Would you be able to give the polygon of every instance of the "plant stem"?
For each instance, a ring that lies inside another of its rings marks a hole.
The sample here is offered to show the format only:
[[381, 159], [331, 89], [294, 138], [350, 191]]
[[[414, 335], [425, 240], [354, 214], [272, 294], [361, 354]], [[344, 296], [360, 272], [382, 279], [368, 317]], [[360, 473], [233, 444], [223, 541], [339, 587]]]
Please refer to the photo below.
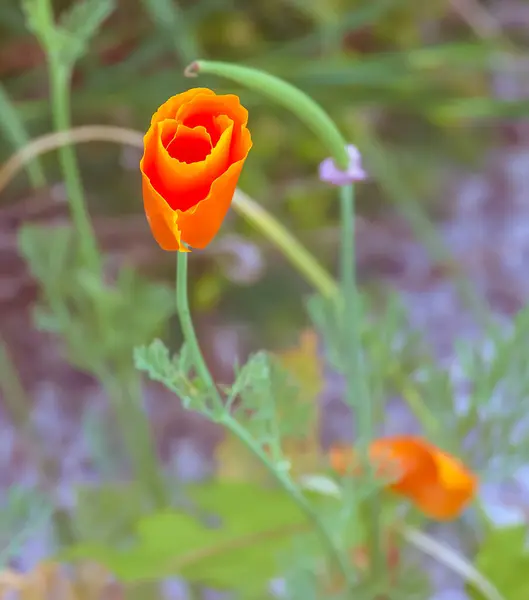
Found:
[[364, 446], [370, 442], [374, 434], [373, 411], [368, 399], [367, 384], [361, 366], [362, 353], [360, 335], [360, 309], [359, 296], [356, 284], [354, 187], [350, 185], [340, 187], [341, 223], [341, 250], [340, 275], [343, 297], [342, 310], [344, 325], [344, 348], [349, 364], [345, 374], [347, 386], [347, 401], [350, 406], [355, 408], [360, 436], [360, 441]]
[[198, 376], [205, 384], [220, 405], [222, 405], [222, 400], [201, 352], [190, 312], [187, 287], [188, 277], [188, 253], [182, 252], [178, 252], [177, 260], [176, 289], [176, 299], [177, 311], [184, 339], [190, 350], [194, 359], [194, 365]]
[[[314, 526], [327, 550], [330, 557], [335, 560], [346, 581], [352, 586], [351, 575], [348, 560], [309, 501], [284, 472], [280, 472], [259, 445], [243, 427], [230, 415], [228, 411], [224, 410], [219, 422], [236, 436], [262, 463], [282, 487], [292, 498], [307, 518]], [[187, 288], [187, 277], [188, 253], [179, 252], [177, 258], [177, 288], [176, 293], [177, 311], [185, 342], [192, 354], [197, 373], [209, 389], [215, 403], [219, 408], [223, 406], [222, 398], [215, 384], [207, 366], [200, 348], [190, 313]]]
[[[87, 210], [76, 157], [72, 146], [68, 143], [59, 147], [59, 159], [64, 178], [71, 216], [73, 224], [79, 238], [81, 255], [85, 265], [94, 270], [98, 269], [100, 265], [100, 257], [93, 228]], [[50, 57], [49, 70], [50, 74], [51, 98], [54, 124], [56, 131], [62, 131], [70, 128], [70, 92], [69, 88], [71, 69], [59, 63], [57, 58]]]
[[241, 190], [237, 189], [233, 201], [233, 207], [247, 220], [251, 223], [269, 240], [279, 248], [283, 254], [312, 285], [326, 298], [338, 295], [338, 288], [335, 281], [310, 252], [278, 221], [260, 205]]
[[[368, 392], [366, 379], [362, 367], [362, 352], [360, 334], [360, 310], [359, 295], [356, 285], [355, 217], [354, 189], [352, 184], [340, 187], [341, 223], [341, 257], [340, 270], [343, 299], [342, 307], [344, 335], [344, 349], [348, 362], [345, 374], [346, 382], [346, 401], [354, 410], [357, 421], [358, 445], [368, 470], [368, 446], [374, 436], [374, 412]], [[369, 519], [370, 531], [372, 576], [376, 581], [381, 565], [381, 539], [379, 517], [379, 503], [375, 496], [369, 504]]]
[[[278, 248], [305, 279], [311, 285], [324, 297], [337, 296], [339, 291], [335, 280], [308, 250], [269, 212], [242, 190], [237, 189], [233, 199], [233, 208], [238, 213]], [[100, 125], [76, 127], [59, 133], [49, 134], [35, 138], [9, 159], [0, 169], [0, 192], [4, 189], [14, 176], [31, 160], [53, 149], [60, 148], [69, 142], [76, 144], [94, 141], [110, 141], [143, 149], [143, 133], [130, 129]]]
[[261, 447], [241, 425], [228, 415], [222, 421], [222, 425], [237, 437], [253, 455], [257, 457], [270, 473], [297, 504], [300, 509], [314, 526], [322, 542], [327, 549], [328, 554], [336, 563], [350, 589], [354, 584], [351, 575], [351, 569], [346, 555], [342, 552], [340, 545], [336, 543], [328, 529], [310, 502], [285, 472], [278, 471]]

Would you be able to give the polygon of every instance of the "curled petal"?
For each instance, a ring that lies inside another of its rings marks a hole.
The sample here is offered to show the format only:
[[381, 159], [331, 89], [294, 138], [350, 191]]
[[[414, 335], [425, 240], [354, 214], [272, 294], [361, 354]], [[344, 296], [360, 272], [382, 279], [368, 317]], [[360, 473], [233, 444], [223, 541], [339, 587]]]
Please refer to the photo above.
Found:
[[[209, 195], [192, 209], [185, 212], [180, 212], [178, 221], [183, 240], [192, 247], [200, 249], [206, 247], [217, 233], [229, 209], [246, 156], [234, 163], [212, 183]], [[248, 138], [250, 134], [246, 131]]]
[[236, 95], [217, 96], [213, 91], [203, 88], [197, 88], [172, 97], [156, 111], [144, 139], [144, 152], [140, 165], [145, 213], [154, 237], [164, 250], [186, 250], [184, 243], [196, 248], [204, 248], [213, 238], [219, 229], [229, 209], [244, 162], [252, 145], [250, 134], [246, 126], [248, 114]]
[[160, 194], [155, 190], [147, 177], [142, 177], [142, 183], [144, 207], [147, 220], [154, 238], [162, 249], [168, 251], [187, 251], [181, 240], [181, 233], [177, 225], [178, 213], [171, 208]]

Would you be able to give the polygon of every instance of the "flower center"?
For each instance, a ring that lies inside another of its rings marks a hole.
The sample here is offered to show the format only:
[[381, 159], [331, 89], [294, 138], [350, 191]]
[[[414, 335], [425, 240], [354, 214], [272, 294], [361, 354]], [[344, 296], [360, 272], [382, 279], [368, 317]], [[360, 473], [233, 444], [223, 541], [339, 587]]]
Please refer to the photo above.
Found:
[[203, 162], [211, 152], [212, 148], [209, 136], [205, 135], [197, 135], [197, 130], [185, 129], [183, 131], [179, 130], [166, 148], [171, 157], [181, 162], [188, 163]]

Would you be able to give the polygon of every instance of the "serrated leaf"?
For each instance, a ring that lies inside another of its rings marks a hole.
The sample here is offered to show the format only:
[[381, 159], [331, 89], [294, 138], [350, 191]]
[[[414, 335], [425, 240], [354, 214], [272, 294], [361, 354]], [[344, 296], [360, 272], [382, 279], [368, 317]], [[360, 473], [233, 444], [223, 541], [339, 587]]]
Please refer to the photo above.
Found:
[[216, 588], [237, 589], [247, 593], [263, 591], [269, 579], [282, 571], [277, 557], [290, 546], [293, 536], [307, 530], [305, 518], [289, 496], [281, 491], [240, 483], [209, 483], [186, 488], [190, 496], [203, 510], [215, 516], [216, 526], [207, 526], [186, 514], [175, 511], [159, 512], [138, 520], [136, 542], [128, 548], [119, 550], [109, 544], [94, 543], [77, 545], [67, 550], [61, 557], [68, 559], [90, 558], [106, 566], [118, 577], [126, 582], [141, 581], [177, 575]]
[[185, 344], [179, 354], [171, 357], [168, 349], [161, 340], [156, 339], [148, 346], [135, 347], [134, 352], [134, 361], [137, 369], [146, 373], [150, 379], [162, 383], [179, 397], [186, 408], [199, 411], [209, 415], [213, 416], [212, 409], [207, 405], [208, 395], [207, 390], [203, 387], [204, 383], [192, 378], [189, 372], [192, 366], [192, 357], [188, 348]]
[[42, 0], [21, 0], [21, 7], [23, 11], [27, 28], [33, 33], [42, 41], [48, 37], [50, 33], [53, 33], [53, 24], [50, 17], [49, 7], [46, 1]]
[[129, 484], [125, 485], [113, 484], [94, 486], [80, 486], [76, 488], [75, 517], [73, 521], [75, 526], [76, 536], [82, 544], [93, 543], [107, 544], [120, 547], [135, 537], [137, 521], [148, 511], [149, 505], [145, 492], [139, 484]]
[[34, 277], [45, 285], [58, 285], [66, 270], [71, 266], [72, 252], [72, 244], [73, 237], [71, 227], [55, 227], [51, 236], [50, 229], [46, 227], [30, 225], [25, 225], [19, 230], [18, 241], [19, 250], [28, 263], [30, 270]]
[[[312, 330], [301, 333], [299, 346], [273, 355], [262, 352], [253, 355], [236, 375], [236, 380], [229, 393], [230, 401], [238, 398], [239, 402], [232, 415], [248, 429], [264, 449], [279, 444], [285, 459], [293, 473], [302, 473], [317, 469], [322, 461], [319, 440], [319, 423], [320, 413], [318, 400], [323, 384], [322, 366], [317, 353], [318, 338]], [[217, 476], [221, 478], [261, 482], [269, 480], [269, 475], [260, 463], [233, 434], [227, 433], [224, 438], [216, 447], [215, 456], [217, 460]]]
[[[529, 578], [527, 574], [529, 570], [529, 551], [527, 547], [528, 533], [526, 524], [521, 524], [509, 527], [491, 530], [483, 542], [476, 556], [475, 566], [498, 590], [503, 597], [508, 600], [526, 600], [529, 596]], [[473, 600], [485, 600], [481, 593], [471, 588], [467, 590]]]
[[91, 38], [95, 35], [99, 28], [115, 9], [115, 0], [78, 0], [66, 11], [61, 16], [59, 21], [60, 27], [60, 31], [64, 36], [61, 49], [61, 56], [64, 62], [71, 64], [81, 57], [86, 51]]

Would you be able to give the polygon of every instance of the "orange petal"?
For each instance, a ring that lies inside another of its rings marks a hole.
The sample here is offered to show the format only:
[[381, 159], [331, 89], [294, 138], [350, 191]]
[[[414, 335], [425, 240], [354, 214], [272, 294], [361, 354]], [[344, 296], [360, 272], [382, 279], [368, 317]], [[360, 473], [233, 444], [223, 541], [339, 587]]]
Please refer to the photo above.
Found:
[[[230, 166], [230, 150], [233, 127], [233, 123], [229, 122], [216, 145], [202, 161], [193, 163], [185, 163], [169, 156], [169, 151], [164, 148], [159, 152], [164, 153], [164, 158], [156, 160], [156, 168], [152, 170], [151, 182], [174, 210], [186, 211], [192, 208], [207, 197], [210, 192], [212, 183]], [[204, 127], [196, 127], [191, 129], [183, 125], [179, 125], [174, 137], [174, 142], [185, 137], [200, 137], [204, 140], [210, 138]]]
[[201, 95], [210, 96], [215, 96], [215, 93], [211, 90], [207, 88], [193, 88], [173, 96], [163, 103], [153, 115], [151, 119], [151, 125], [158, 122], [168, 119], [175, 119], [177, 113], [181, 106], [186, 104], [191, 101], [197, 96]]
[[[420, 438], [412, 436], [395, 436], [375, 440], [370, 447], [370, 456], [377, 466], [377, 471], [383, 476], [388, 476], [392, 480], [387, 485], [388, 489], [411, 500], [425, 515], [440, 520], [453, 519], [459, 514], [476, 493], [477, 477], [456, 458], [444, 452]], [[335, 470], [343, 474], [347, 473], [347, 467], [354, 455], [353, 451], [346, 452], [342, 449], [333, 449], [331, 453], [331, 464]]]
[[376, 441], [373, 445], [379, 452], [382, 448], [387, 448], [403, 470], [401, 478], [389, 486], [393, 491], [409, 498], [427, 516], [440, 520], [456, 518], [476, 492], [477, 484], [477, 477], [470, 471], [455, 457], [444, 452], [419, 437], [406, 437], [384, 438]]
[[212, 183], [209, 195], [195, 207], [185, 212], [178, 211], [178, 225], [182, 235], [182, 240], [194, 248], [204, 248], [209, 244], [219, 229], [230, 207], [236, 187], [244, 162], [252, 144], [250, 135], [248, 130], [244, 130], [243, 134], [246, 150], [245, 155], [233, 164]]
[[181, 235], [177, 225], [178, 213], [171, 208], [160, 194], [155, 190], [147, 176], [142, 171], [142, 188], [145, 214], [153, 236], [162, 249], [168, 251], [187, 251], [181, 243]]
[[140, 163], [145, 210], [153, 235], [164, 250], [183, 250], [183, 242], [198, 248], [203, 248], [209, 243], [217, 232], [229, 208], [243, 164], [252, 145], [250, 134], [246, 127], [248, 114], [236, 95], [218, 96], [208, 88], [198, 88], [172, 97], [157, 110], [151, 121], [151, 125], [144, 138], [144, 153]]
[[403, 494], [407, 494], [409, 490], [421, 485], [428, 477], [435, 477], [436, 467], [430, 448], [423, 443], [421, 439], [408, 436], [394, 436], [375, 440], [370, 447], [370, 457], [376, 462], [381, 473], [387, 475], [391, 481], [388, 485], [393, 491]]
[[456, 458], [432, 446], [432, 454], [437, 466], [435, 485], [427, 486], [422, 486], [416, 490], [415, 501], [418, 507], [427, 515], [438, 520], [446, 520], [456, 518], [476, 493], [478, 485], [478, 477], [470, 471]]
[[[216, 120], [219, 116], [227, 116], [236, 126], [234, 129], [234, 137], [237, 142], [240, 137], [240, 134], [247, 124], [248, 118], [248, 111], [240, 104], [240, 100], [236, 95], [230, 94], [217, 96], [211, 95], [197, 94], [194, 98], [187, 103], [180, 106], [176, 116], [177, 120], [183, 124], [191, 128], [200, 125], [205, 126], [212, 139], [213, 146], [220, 135], [219, 124]], [[239, 155], [234, 155], [234, 160], [241, 158], [239, 147]]]

